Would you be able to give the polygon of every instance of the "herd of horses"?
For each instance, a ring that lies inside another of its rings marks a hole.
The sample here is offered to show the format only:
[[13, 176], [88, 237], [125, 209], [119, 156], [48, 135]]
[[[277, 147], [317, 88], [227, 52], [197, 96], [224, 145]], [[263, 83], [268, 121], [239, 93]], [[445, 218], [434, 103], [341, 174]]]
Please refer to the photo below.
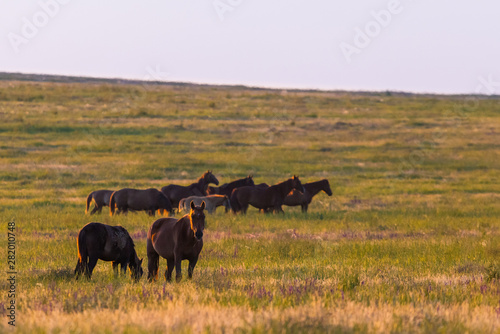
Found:
[[[189, 260], [188, 277], [191, 278], [200, 253], [203, 247], [203, 233], [205, 226], [205, 210], [212, 214], [218, 206], [224, 206], [227, 213], [231, 210], [235, 213], [246, 213], [249, 206], [253, 206], [264, 212], [283, 212], [282, 206], [301, 206], [303, 212], [307, 212], [308, 206], [315, 195], [323, 191], [331, 197], [332, 193], [328, 180], [324, 179], [316, 182], [302, 184], [297, 175], [273, 186], [264, 183], [254, 184], [252, 175], [217, 187], [208, 186], [213, 183], [217, 186], [219, 182], [211, 171], [207, 171], [194, 183], [188, 186], [169, 185], [159, 190], [153, 188], [142, 190], [126, 188], [115, 191], [109, 190], [98, 190], [90, 193], [87, 198], [86, 214], [93, 201], [95, 205], [90, 214], [101, 212], [103, 207], [109, 207], [110, 215], [132, 211], [145, 211], [154, 217], [155, 213], [174, 215], [175, 209], [190, 212], [179, 219], [171, 217], [157, 219], [150, 227], [147, 234], [148, 280], [157, 279], [160, 256], [167, 260], [166, 280], [170, 281], [175, 266], [177, 282], [181, 279], [181, 261]], [[137, 280], [143, 275], [142, 260], [137, 256], [134, 243], [127, 230], [120, 226], [113, 226], [94, 222], [86, 225], [81, 229], [77, 238], [78, 260], [75, 272], [77, 280], [82, 273], [89, 279], [98, 260], [111, 261], [116, 275], [119, 264], [123, 273], [129, 267], [132, 279]]]

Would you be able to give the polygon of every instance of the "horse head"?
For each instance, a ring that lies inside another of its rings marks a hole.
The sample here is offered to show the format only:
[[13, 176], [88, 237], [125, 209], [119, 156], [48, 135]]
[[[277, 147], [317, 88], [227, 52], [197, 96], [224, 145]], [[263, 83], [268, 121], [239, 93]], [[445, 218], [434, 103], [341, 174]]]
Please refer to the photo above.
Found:
[[137, 281], [138, 280], [142, 277], [143, 273], [142, 265], [143, 259], [139, 259], [137, 256], [137, 254], [135, 254], [135, 259], [133, 264], [132, 261], [129, 265], [129, 268], [131, 273], [131, 277], [132, 279]]
[[245, 179], [245, 186], [253, 186], [255, 185], [253, 179], [253, 175], [248, 175]]
[[189, 216], [191, 226], [191, 230], [192, 230], [195, 236], [195, 237], [198, 241], [202, 240], [204, 228], [205, 228], [205, 215], [203, 211], [205, 208], [205, 203], [204, 201], [202, 202], [200, 207], [195, 206], [194, 202], [192, 200], [190, 205], [191, 209]]
[[328, 196], [332, 196], [332, 191], [330, 187], [329, 181], [325, 179], [322, 185], [322, 190], [325, 191], [325, 192]]
[[293, 189], [297, 189], [299, 191], [303, 193], [305, 193], [305, 189], [302, 185], [300, 181], [298, 176], [294, 175], [291, 180], [292, 180], [292, 183]]
[[219, 185], [219, 181], [218, 180], [213, 174], [211, 170], [206, 170], [208, 171], [203, 174], [203, 178], [206, 184], [213, 183], [216, 185]]

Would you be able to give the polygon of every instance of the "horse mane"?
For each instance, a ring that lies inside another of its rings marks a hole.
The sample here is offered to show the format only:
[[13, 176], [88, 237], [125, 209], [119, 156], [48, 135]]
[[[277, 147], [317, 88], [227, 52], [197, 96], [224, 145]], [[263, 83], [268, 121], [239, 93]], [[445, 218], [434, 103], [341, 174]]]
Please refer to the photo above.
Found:
[[328, 185], [329, 183], [327, 179], [323, 179], [321, 180], [307, 183], [303, 184], [304, 189], [309, 192], [311, 192], [314, 190], [315, 190], [317, 194], [319, 192], [323, 189], [321, 188], [316, 188], [316, 186], [321, 185], [319, 186]]
[[207, 176], [205, 175], [211, 174], [211, 171], [207, 170], [205, 173], [204, 172], [200, 178], [198, 178], [197, 183], [201, 184], [202, 180], [203, 182], [205, 178]]
[[273, 185], [265, 189], [267, 191], [270, 189], [275, 189], [282, 193], [282, 195], [286, 196], [289, 192], [290, 191], [284, 191], [284, 187], [285, 188], [287, 184], [293, 184], [293, 178], [289, 178], [289, 179]]
[[282, 186], [287, 183], [292, 182], [292, 178], [290, 178], [286, 180], [275, 184], [269, 187], [275, 187]]
[[250, 177], [244, 177], [246, 178], [239, 179], [231, 182], [224, 185], [220, 186], [220, 188], [226, 189], [230, 187], [240, 186], [244, 186], [246, 184], [246, 180]]

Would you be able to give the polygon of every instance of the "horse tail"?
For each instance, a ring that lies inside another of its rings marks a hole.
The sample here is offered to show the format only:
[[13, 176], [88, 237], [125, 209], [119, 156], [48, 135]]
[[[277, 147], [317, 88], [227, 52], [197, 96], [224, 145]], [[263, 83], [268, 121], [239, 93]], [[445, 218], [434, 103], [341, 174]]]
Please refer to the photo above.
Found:
[[236, 213], [241, 210], [241, 206], [239, 204], [237, 197], [237, 192], [238, 194], [237, 188], [232, 191], [230, 199], [230, 206], [234, 213]]
[[114, 216], [113, 215], [115, 211], [115, 196], [116, 192], [113, 192], [110, 197], [110, 201], [109, 205], [110, 211], [110, 216]]
[[158, 199], [160, 210], [159, 208], [159, 214], [161, 209], [161, 211], [164, 216], [165, 211], [168, 211], [169, 214], [174, 212], [172, 205], [170, 201], [167, 197], [163, 192], [159, 192], [159, 199]]
[[88, 268], [87, 260], [88, 256], [88, 252], [86, 242], [85, 243], [86, 238], [86, 234], [84, 229], [82, 229], [79, 233], [77, 238], [78, 260], [75, 270], [74, 274], [76, 275], [76, 279], [83, 273], [87, 274]]
[[92, 196], [94, 192], [92, 192], [88, 195], [86, 203], [86, 209], [85, 214], [87, 214], [90, 206], [90, 204], [92, 200]]

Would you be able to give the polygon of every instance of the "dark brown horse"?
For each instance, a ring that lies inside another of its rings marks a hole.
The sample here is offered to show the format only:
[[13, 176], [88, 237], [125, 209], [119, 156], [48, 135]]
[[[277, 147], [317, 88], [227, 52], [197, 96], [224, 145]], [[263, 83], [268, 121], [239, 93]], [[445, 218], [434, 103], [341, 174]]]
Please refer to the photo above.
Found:
[[142, 264], [142, 259], [139, 259], [136, 252], [134, 243], [126, 229], [120, 226], [111, 226], [95, 222], [85, 225], [80, 231], [77, 239], [78, 257], [78, 261], [75, 270], [76, 280], [82, 273], [90, 280], [93, 270], [97, 263], [98, 259], [105, 261], [112, 261], [113, 270], [118, 274], [118, 267], [119, 263], [124, 274], [128, 265], [130, 270], [132, 279], [138, 280], [143, 275]]
[[147, 211], [149, 215], [154, 216], [157, 210], [164, 213], [164, 211], [173, 212], [173, 209], [171, 203], [165, 195], [157, 189], [151, 188], [144, 190], [125, 188], [112, 193], [110, 200], [110, 213], [111, 217], [115, 213], [115, 209], [118, 209], [117, 213], [126, 213], [129, 211]]
[[181, 199], [186, 198], [190, 196], [205, 196], [207, 195], [206, 191], [209, 184], [213, 183], [217, 185], [220, 184], [216, 177], [212, 174], [212, 171], [207, 171], [199, 178], [197, 182], [187, 186], [174, 185], [174, 184], [163, 187], [161, 190], [166, 196], [170, 201], [173, 207], [177, 208]]
[[89, 208], [92, 201], [93, 201], [95, 205], [91, 212], [90, 213], [91, 215], [97, 213], [95, 212], [101, 213], [103, 207], [105, 206], [109, 206], [109, 203], [111, 195], [114, 191], [110, 190], [98, 190], [92, 192], [88, 195], [86, 205], [86, 209], [85, 213], [88, 213]]
[[229, 197], [234, 189], [239, 187], [248, 186], [254, 186], [253, 175], [246, 176], [247, 177], [233, 181], [229, 183], [222, 185], [219, 187], [208, 187], [207, 192], [207, 194], [212, 195], [212, 194], [225, 195]]
[[328, 196], [332, 196], [332, 191], [329, 182], [326, 178], [320, 181], [303, 184], [305, 191], [303, 192], [294, 189], [288, 194], [284, 201], [284, 205], [291, 206], [296, 206], [300, 205], [303, 212], [307, 212], [308, 206], [311, 202], [313, 197], [321, 191], [324, 191]]
[[282, 207], [285, 198], [291, 190], [295, 189], [303, 191], [303, 188], [298, 176], [294, 176], [291, 178], [278, 184], [268, 187], [259, 187], [261, 186], [248, 187], [250, 186], [237, 188], [233, 190], [230, 200], [234, 214], [240, 211], [245, 214], [249, 205], [251, 205], [259, 209], [265, 209], [272, 208], [274, 212], [283, 212]]
[[182, 277], [181, 270], [181, 260], [189, 260], [188, 276], [191, 280], [194, 268], [198, 260], [199, 255], [203, 247], [203, 242], [202, 238], [205, 225], [205, 216], [203, 211], [206, 203], [202, 202], [200, 207], [195, 206], [191, 201], [191, 210], [189, 214], [179, 219], [171, 218], [162, 218], [155, 221], [149, 229], [147, 237], [148, 275], [150, 281], [157, 278], [158, 274], [159, 260], [160, 256], [167, 260], [167, 269], [165, 272], [165, 277], [166, 281], [171, 281], [172, 272], [175, 265], [176, 273], [176, 282], [180, 281]]

